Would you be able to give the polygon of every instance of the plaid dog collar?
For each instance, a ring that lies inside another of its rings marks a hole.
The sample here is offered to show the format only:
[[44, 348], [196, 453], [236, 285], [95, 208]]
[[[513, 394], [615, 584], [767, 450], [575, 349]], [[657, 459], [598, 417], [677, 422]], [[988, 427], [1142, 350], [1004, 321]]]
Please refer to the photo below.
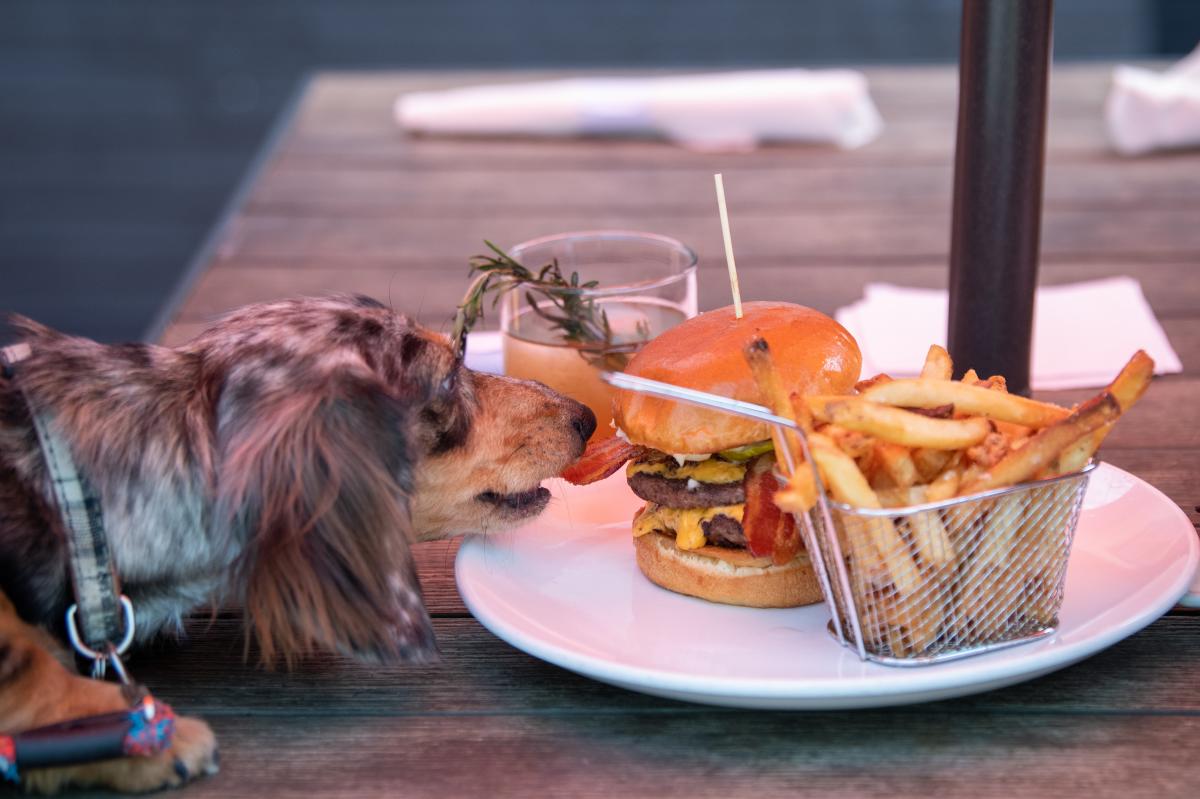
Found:
[[128, 599], [119, 593], [116, 573], [105, 534], [100, 502], [90, 483], [77, 467], [66, 442], [58, 432], [53, 414], [36, 406], [18, 380], [19, 364], [33, 354], [28, 344], [23, 343], [0, 349], [0, 362], [4, 375], [23, 395], [37, 435], [51, 483], [54, 500], [62, 519], [69, 543], [70, 568], [76, 602], [67, 613], [67, 631], [76, 650], [93, 662], [93, 677], [102, 677], [110, 661], [123, 681], [127, 681], [118, 657], [132, 640], [134, 615]]

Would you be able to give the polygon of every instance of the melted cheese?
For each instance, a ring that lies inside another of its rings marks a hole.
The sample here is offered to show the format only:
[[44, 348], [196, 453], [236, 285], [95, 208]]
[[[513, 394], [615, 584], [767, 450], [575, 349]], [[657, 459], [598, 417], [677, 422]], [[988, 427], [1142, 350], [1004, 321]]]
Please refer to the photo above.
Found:
[[672, 461], [666, 461], [631, 463], [627, 470], [627, 476], [631, 477], [636, 474], [641, 473], [661, 475], [667, 478], [684, 480], [691, 479], [701, 483], [724, 484], [743, 482], [746, 470], [746, 464], [730, 463], [713, 457], [706, 460], [679, 465]]
[[677, 547], [682, 550], [697, 549], [706, 545], [702, 524], [719, 515], [728, 516], [740, 522], [743, 518], [744, 504], [692, 509], [682, 509], [668, 508], [649, 502], [635, 519], [633, 525], [633, 536], [639, 537], [648, 533], [658, 531], [675, 533]]

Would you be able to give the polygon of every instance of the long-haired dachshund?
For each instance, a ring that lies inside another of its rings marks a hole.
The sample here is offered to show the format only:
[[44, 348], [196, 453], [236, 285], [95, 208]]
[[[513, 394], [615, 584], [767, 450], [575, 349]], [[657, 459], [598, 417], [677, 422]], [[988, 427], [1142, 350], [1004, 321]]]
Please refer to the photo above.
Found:
[[[473, 372], [462, 365], [446, 340], [365, 297], [339, 297], [264, 303], [233, 312], [184, 346], [106, 345], [58, 333], [23, 318], [12, 323], [33, 351], [12, 380], [0, 383], [0, 731], [12, 732], [130, 706], [118, 685], [76, 677], [62, 643], [64, 611], [72, 601], [67, 546], [28, 405], [52, 411], [77, 463], [98, 494], [121, 587], [135, 605], [138, 640], [178, 628], [189, 611], [222, 603], [244, 607], [247, 631], [267, 666], [326, 649], [374, 662], [427, 661], [437, 654], [410, 553], [410, 542], [502, 529], [539, 514], [550, 496], [539, 484], [579, 457], [596, 423], [589, 409], [538, 384]], [[155, 790], [215, 771], [216, 741], [202, 720], [180, 718], [171, 750], [158, 756], [28, 772], [26, 786], [48, 793], [68, 785], [100, 785], [123, 791]]]

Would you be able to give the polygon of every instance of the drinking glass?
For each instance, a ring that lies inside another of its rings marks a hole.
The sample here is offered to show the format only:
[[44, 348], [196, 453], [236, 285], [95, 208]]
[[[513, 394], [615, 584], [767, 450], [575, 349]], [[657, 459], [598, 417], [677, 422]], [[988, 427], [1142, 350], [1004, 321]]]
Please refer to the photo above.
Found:
[[[597, 416], [596, 439], [613, 435], [611, 406], [613, 389], [599, 379], [600, 370], [620, 370], [645, 342], [697, 313], [696, 257], [690, 248], [675, 239], [656, 234], [617, 230], [561, 233], [525, 242], [508, 249], [512, 258], [535, 272], [555, 261], [567, 281], [577, 272], [579, 287], [552, 291], [549, 296], [514, 289], [500, 300], [504, 371], [511, 376], [537, 380], [589, 406]], [[578, 320], [582, 316], [586, 331], [561, 319]], [[581, 286], [595, 280], [593, 288]]]

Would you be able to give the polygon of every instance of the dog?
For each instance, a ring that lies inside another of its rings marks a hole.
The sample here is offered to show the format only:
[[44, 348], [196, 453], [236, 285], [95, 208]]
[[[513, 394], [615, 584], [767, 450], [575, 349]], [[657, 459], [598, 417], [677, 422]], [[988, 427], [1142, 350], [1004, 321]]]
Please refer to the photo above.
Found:
[[[550, 493], [539, 484], [579, 458], [597, 422], [590, 409], [537, 383], [475, 372], [465, 367], [448, 341], [372, 299], [356, 295], [255, 304], [227, 315], [188, 343], [174, 349], [142, 344], [106, 345], [63, 334], [20, 317], [11, 324], [32, 350], [9, 381], [0, 377], [0, 728], [9, 734], [71, 718], [129, 708], [131, 697], [117, 685], [75, 676], [64, 646], [64, 612], [72, 601], [65, 536], [28, 406], [52, 412], [80, 470], [95, 487], [123, 592], [135, 606], [137, 642], [180, 630], [189, 612], [206, 607], [240, 606], [264, 666], [288, 665], [316, 651], [333, 651], [366, 662], [426, 662], [436, 659], [436, 645], [409, 551], [412, 542], [509, 528], [542, 512]], [[211, 730], [199, 719], [179, 717], [172, 747], [161, 755], [31, 771], [23, 775], [27, 788], [45, 793], [87, 784], [133, 793], [175, 785], [217, 770], [217, 747]]]

